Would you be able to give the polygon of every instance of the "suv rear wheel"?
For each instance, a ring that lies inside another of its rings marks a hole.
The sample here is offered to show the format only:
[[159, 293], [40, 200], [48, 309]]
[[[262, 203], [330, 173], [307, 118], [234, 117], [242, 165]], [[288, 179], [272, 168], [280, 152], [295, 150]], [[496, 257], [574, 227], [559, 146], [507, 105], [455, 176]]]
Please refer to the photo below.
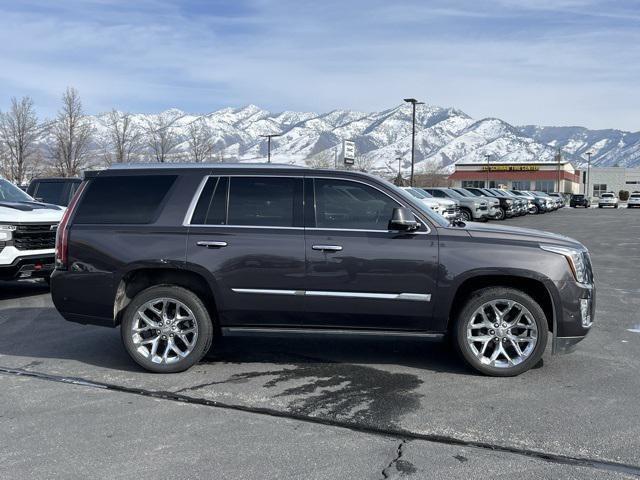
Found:
[[541, 358], [546, 347], [548, 334], [547, 320], [540, 305], [523, 292], [515, 289], [499, 287], [489, 287], [474, 292], [456, 318], [454, 328], [455, 345], [460, 354], [471, 367], [484, 374], [494, 376], [513, 376], [521, 374], [537, 364]]
[[189, 290], [174, 285], [163, 285], [148, 288], [137, 294], [126, 308], [121, 326], [121, 335], [125, 348], [134, 361], [147, 370], [159, 373], [173, 373], [183, 371], [191, 367], [203, 357], [211, 346], [213, 331], [212, 321], [206, 308], [198, 296]]

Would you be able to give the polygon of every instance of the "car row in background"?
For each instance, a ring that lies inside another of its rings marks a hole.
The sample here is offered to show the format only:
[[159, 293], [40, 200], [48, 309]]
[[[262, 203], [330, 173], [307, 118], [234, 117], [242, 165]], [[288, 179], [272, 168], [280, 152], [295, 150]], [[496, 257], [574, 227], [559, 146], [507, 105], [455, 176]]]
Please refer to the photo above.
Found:
[[[565, 200], [562, 194], [548, 194], [543, 192], [529, 191], [507, 190], [495, 188], [479, 188], [471, 187], [467, 188], [427, 187], [401, 187], [410, 194], [422, 200], [433, 210], [450, 220], [459, 219], [466, 221], [477, 221], [500, 220], [530, 214], [540, 214], [557, 210], [565, 205]], [[441, 213], [445, 206], [444, 202], [448, 202], [446, 214]]]
[[[598, 208], [602, 208], [609, 207], [618, 209], [620, 205], [620, 200], [614, 192], [603, 192], [597, 199], [597, 204]], [[578, 207], [591, 208], [591, 200], [583, 194], [572, 194], [568, 205], [574, 208]], [[627, 208], [640, 208], [640, 192], [635, 191], [630, 194], [626, 204]]]

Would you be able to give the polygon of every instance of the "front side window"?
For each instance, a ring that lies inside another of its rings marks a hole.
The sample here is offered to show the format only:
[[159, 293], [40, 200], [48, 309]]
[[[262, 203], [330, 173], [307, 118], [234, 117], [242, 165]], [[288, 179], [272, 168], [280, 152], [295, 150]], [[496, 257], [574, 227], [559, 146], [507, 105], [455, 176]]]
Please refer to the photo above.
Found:
[[393, 213], [393, 209], [402, 206], [384, 193], [363, 183], [334, 179], [315, 179], [316, 228], [343, 229], [388, 230], [388, 225]]

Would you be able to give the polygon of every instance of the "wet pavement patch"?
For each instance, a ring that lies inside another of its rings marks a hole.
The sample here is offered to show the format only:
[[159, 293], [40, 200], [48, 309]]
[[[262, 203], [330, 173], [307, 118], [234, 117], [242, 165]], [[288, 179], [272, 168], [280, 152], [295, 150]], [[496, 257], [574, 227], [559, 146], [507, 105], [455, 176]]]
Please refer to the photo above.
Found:
[[262, 387], [269, 389], [281, 389], [280, 393], [272, 394], [273, 398], [291, 398], [287, 410], [304, 416], [318, 416], [335, 420], [347, 420], [358, 423], [374, 424], [384, 427], [397, 425], [402, 416], [419, 408], [421, 395], [414, 391], [423, 383], [417, 376], [405, 373], [393, 373], [366, 366], [331, 363], [308, 363], [291, 367], [238, 373], [233, 375], [223, 382], [217, 382], [184, 389], [181, 391], [193, 391], [218, 383], [241, 383], [258, 380], [262, 380]]

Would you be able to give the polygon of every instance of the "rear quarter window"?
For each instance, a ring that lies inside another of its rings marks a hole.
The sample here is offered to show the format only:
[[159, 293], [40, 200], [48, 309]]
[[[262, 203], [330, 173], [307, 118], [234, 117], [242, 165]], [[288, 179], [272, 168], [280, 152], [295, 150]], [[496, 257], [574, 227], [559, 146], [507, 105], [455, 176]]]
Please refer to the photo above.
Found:
[[167, 194], [177, 178], [175, 175], [140, 175], [134, 176], [98, 177], [91, 180], [78, 208], [74, 220], [74, 224], [148, 224], [156, 220]]

